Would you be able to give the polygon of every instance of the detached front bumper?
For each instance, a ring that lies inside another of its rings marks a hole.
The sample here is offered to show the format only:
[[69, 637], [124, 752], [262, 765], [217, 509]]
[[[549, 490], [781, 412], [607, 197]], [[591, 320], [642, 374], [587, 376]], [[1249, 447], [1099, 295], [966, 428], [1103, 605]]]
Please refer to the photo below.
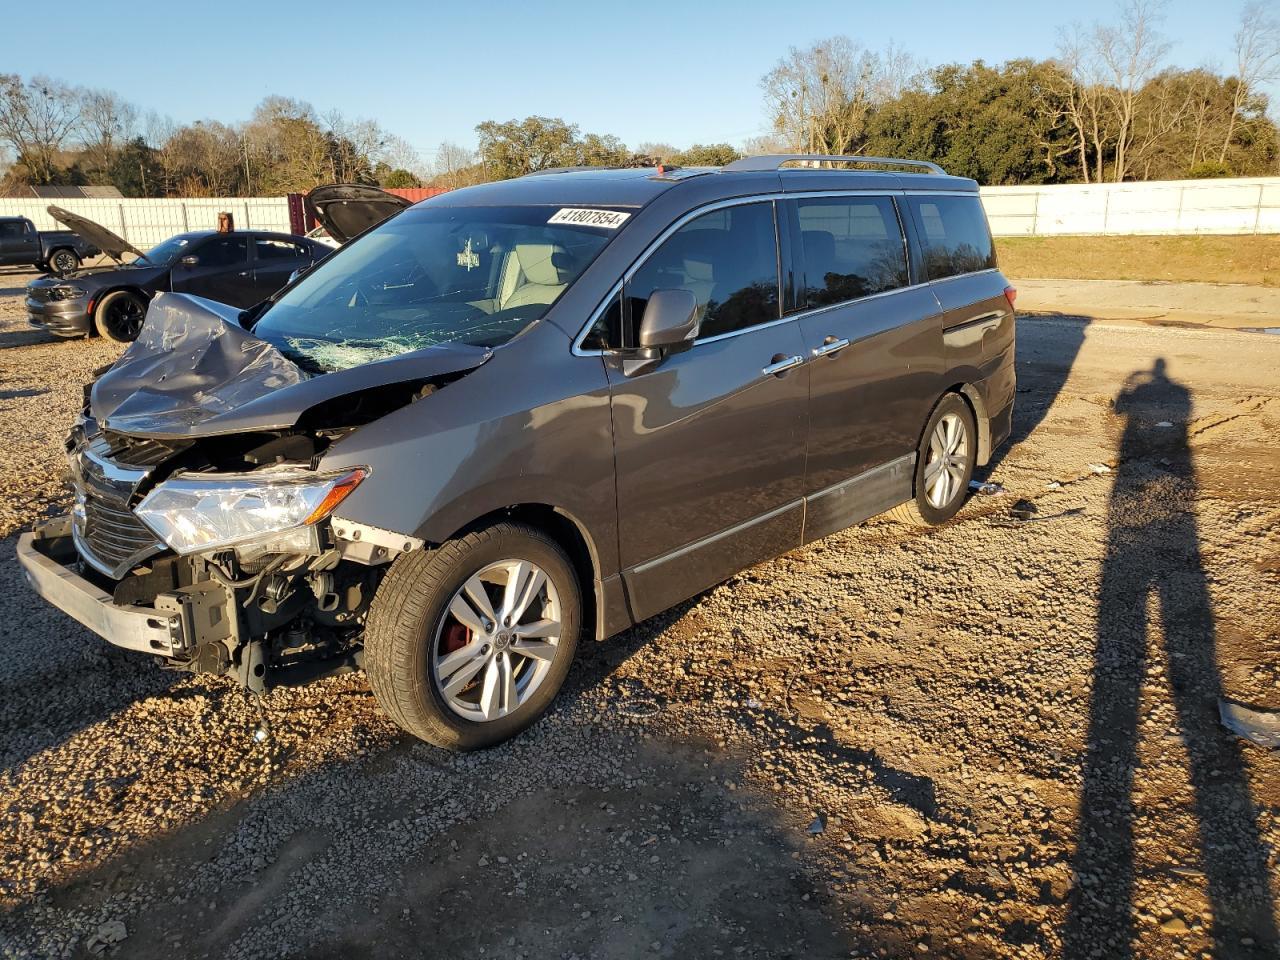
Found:
[[29, 325], [61, 337], [74, 337], [85, 336], [90, 333], [91, 325], [87, 309], [88, 299], [56, 301], [44, 301], [28, 295], [25, 302]]
[[30, 585], [41, 597], [115, 646], [139, 652], [171, 658], [183, 657], [189, 646], [183, 608], [167, 611], [152, 607], [116, 605], [111, 595], [80, 575], [74, 567], [78, 560], [71, 538], [70, 517], [61, 517], [39, 525], [31, 532], [20, 535], [17, 546], [17, 558]]

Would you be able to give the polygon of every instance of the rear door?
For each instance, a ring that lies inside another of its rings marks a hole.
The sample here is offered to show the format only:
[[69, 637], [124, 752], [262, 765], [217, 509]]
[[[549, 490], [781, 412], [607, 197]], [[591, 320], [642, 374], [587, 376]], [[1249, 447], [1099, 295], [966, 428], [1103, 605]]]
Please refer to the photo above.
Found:
[[310, 266], [313, 260], [309, 243], [280, 236], [260, 235], [253, 238], [252, 248], [253, 290], [254, 302], [264, 300], [285, 285], [293, 272], [300, 268]]
[[173, 267], [171, 284], [174, 291], [194, 294], [238, 307], [247, 307], [263, 299], [255, 296], [249, 249], [249, 235], [242, 233], [214, 234], [195, 244], [186, 256], [194, 256], [197, 262], [191, 266], [180, 261]]
[[39, 260], [38, 235], [28, 222], [21, 220], [0, 221], [0, 264], [32, 264]]
[[799, 197], [787, 202], [796, 276], [798, 321], [807, 357], [812, 357], [809, 456], [806, 483], [807, 508], [804, 537], [807, 543], [908, 500], [911, 496], [914, 452], [930, 408], [942, 389], [943, 354], [938, 302], [927, 285], [911, 283], [905, 230], [892, 194]]
[[[943, 311], [943, 346], [950, 382], [970, 383], [979, 393], [983, 409], [979, 410], [979, 463], [984, 462], [982, 451], [998, 445], [1009, 433], [1016, 378], [1014, 366], [1015, 314], [1004, 292], [1009, 283], [997, 269], [994, 246], [979, 196], [975, 193], [961, 194], [908, 194], [905, 203], [914, 220], [923, 266]], [[992, 417], [989, 429], [982, 418]]]
[[632, 273], [614, 310], [622, 314], [620, 338], [632, 344], [647, 298], [657, 289], [685, 288], [695, 293], [702, 316], [700, 335], [690, 349], [667, 356], [657, 367], [627, 377], [620, 354], [605, 357], [612, 395], [621, 559], [634, 613], [640, 618], [650, 616], [756, 562], [797, 547], [800, 541], [809, 386], [800, 333], [794, 323], [780, 318], [775, 204], [766, 200], [724, 208], [695, 217], [675, 231]]

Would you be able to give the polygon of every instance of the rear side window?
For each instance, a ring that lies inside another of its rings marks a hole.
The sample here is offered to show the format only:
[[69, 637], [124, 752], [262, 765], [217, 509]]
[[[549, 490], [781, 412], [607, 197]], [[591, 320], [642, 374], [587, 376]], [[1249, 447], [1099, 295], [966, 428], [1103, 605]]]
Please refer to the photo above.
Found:
[[295, 242], [282, 240], [274, 238], [260, 238], [255, 239], [254, 245], [256, 258], [260, 261], [290, 259], [308, 256], [306, 249]]
[[626, 344], [633, 344], [648, 297], [657, 289], [690, 289], [697, 299], [701, 322], [699, 339], [741, 330], [779, 318], [777, 251], [773, 203], [757, 202], [717, 210], [691, 220], [670, 236], [638, 269], [625, 289]]
[[796, 201], [804, 274], [799, 297], [801, 308], [811, 308], [847, 301], [908, 285], [908, 275], [904, 239], [892, 200], [887, 197], [810, 198]]
[[217, 237], [208, 241], [196, 251], [199, 258], [199, 266], [204, 267], [213, 267], [236, 266], [244, 263], [248, 256], [248, 244], [244, 236]]
[[913, 211], [924, 251], [924, 266], [930, 280], [995, 268], [996, 262], [991, 236], [980, 200], [975, 196], [913, 196], [906, 199]]

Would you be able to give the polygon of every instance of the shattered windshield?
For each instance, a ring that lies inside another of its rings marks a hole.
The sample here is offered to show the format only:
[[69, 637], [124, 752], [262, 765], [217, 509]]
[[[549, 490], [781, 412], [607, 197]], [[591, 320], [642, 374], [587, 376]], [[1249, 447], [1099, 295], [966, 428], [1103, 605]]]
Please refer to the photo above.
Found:
[[320, 264], [264, 313], [252, 331], [303, 367], [317, 373], [337, 370], [444, 343], [454, 342], [493, 347], [508, 341], [541, 316], [592, 260], [629, 215], [610, 210], [584, 211], [527, 206], [523, 207], [428, 207], [407, 211], [350, 244]]

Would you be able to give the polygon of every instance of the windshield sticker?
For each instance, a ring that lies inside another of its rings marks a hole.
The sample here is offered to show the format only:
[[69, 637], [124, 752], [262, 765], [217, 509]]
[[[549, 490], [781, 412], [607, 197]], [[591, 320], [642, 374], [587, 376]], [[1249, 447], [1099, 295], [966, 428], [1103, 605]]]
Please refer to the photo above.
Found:
[[463, 250], [457, 254], [457, 265], [463, 267], [469, 272], [473, 269], [480, 266], [480, 260], [478, 255], [472, 250], [472, 241], [469, 236]]
[[631, 214], [605, 209], [573, 208], [561, 208], [547, 222], [551, 224], [567, 224], [597, 227], [612, 230], [619, 228]]

